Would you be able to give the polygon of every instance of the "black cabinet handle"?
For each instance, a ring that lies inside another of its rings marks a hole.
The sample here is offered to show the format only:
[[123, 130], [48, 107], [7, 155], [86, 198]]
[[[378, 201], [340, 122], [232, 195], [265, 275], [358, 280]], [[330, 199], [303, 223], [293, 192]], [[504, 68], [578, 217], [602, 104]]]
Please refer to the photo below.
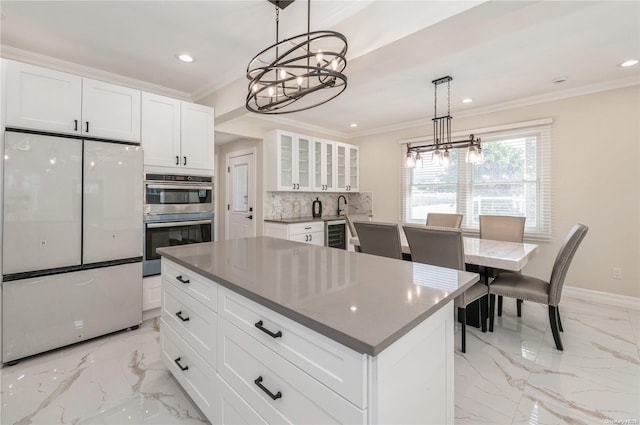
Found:
[[308, 242], [309, 241], [308, 237], [310, 236], [306, 235], [305, 236], [305, 242]]
[[182, 283], [185, 284], [191, 283], [189, 279], [184, 280], [182, 276], [182, 275], [178, 276], [175, 278]]
[[89, 131], [89, 123], [90, 122], [86, 121], [86, 131], [84, 132], [88, 133]]
[[76, 120], [78, 119], [74, 120], [74, 131], [78, 131], [78, 120]]
[[282, 394], [279, 390], [278, 392], [274, 394], [263, 385], [262, 384], [263, 379], [262, 376], [260, 376], [254, 380], [254, 382], [257, 386], [274, 400], [278, 400], [276, 399], [282, 398]]
[[179, 357], [174, 360], [174, 361], [182, 371], [185, 371], [189, 369], [189, 367], [187, 366], [182, 366], [180, 363], [181, 357]]
[[189, 319], [191, 318], [187, 317], [186, 318], [182, 316], [183, 311], [180, 311], [174, 314], [184, 322], [191, 320]]
[[312, 241], [312, 235], [309, 235], [309, 241]]
[[253, 219], [253, 216], [251, 215], [250, 214], [247, 218], [251, 220]]
[[187, 158], [186, 156], [182, 157], [184, 158], [183, 166], [186, 166], [187, 164]]
[[179, 165], [179, 156], [176, 156], [176, 164], [174, 165]]
[[255, 323], [255, 327], [256, 327], [270, 336], [275, 339], [275, 338], [282, 337], [282, 335], [283, 335], [281, 331], [274, 333], [267, 329], [263, 327], [263, 321], [261, 320]]

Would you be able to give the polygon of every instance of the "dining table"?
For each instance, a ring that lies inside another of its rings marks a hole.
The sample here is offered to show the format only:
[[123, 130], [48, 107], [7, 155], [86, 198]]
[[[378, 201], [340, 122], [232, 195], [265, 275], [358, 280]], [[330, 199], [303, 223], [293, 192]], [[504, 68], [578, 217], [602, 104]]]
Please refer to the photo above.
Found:
[[[495, 269], [514, 271], [521, 271], [528, 262], [535, 254], [538, 248], [538, 244], [500, 241], [467, 236], [463, 237], [465, 264], [478, 266], [483, 282], [488, 285], [490, 277]], [[475, 302], [467, 305], [467, 325], [480, 328], [481, 323], [479, 303]], [[399, 225], [401, 247], [404, 258], [409, 259], [411, 252], [404, 232]], [[358, 237], [353, 237], [348, 240], [354, 246], [360, 246]]]

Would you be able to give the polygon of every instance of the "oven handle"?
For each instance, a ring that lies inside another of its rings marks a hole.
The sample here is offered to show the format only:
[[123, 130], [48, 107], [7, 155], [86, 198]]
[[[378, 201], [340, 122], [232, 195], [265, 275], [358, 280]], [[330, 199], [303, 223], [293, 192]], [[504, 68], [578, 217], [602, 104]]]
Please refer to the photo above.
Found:
[[185, 189], [208, 190], [213, 190], [213, 185], [202, 185], [192, 184], [186, 185], [164, 184], [146, 184], [147, 189]]
[[201, 220], [181, 221], [177, 221], [157, 223], [147, 223], [147, 228], [160, 228], [180, 226], [194, 225], [207, 224], [212, 224], [212, 220], [208, 219], [209, 220]]

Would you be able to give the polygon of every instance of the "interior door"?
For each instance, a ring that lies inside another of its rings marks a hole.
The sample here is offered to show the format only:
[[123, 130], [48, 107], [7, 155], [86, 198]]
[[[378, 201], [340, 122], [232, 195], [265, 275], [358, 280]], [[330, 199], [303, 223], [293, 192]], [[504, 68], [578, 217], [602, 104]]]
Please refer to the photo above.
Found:
[[4, 193], [3, 236], [3, 274], [7, 274], [81, 265], [81, 215], [82, 141], [70, 139], [13, 132], [7, 132], [5, 136], [3, 189]]
[[105, 142], [85, 141], [84, 154], [84, 187], [83, 260], [84, 264], [137, 257], [142, 256], [143, 220], [143, 151], [138, 147]]
[[227, 239], [236, 239], [256, 236], [255, 211], [254, 212], [255, 198], [255, 158], [253, 153], [236, 156], [230, 156], [228, 160], [227, 217], [227, 230], [226, 235]]

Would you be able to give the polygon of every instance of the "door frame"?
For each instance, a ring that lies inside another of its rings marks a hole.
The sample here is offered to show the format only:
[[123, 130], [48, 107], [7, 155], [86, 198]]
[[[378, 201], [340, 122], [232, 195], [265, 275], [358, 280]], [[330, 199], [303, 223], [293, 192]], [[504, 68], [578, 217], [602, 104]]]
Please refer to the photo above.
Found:
[[[225, 170], [226, 174], [225, 187], [225, 204], [223, 205], [230, 206], [230, 200], [231, 188], [232, 180], [230, 174], [230, 160], [236, 157], [248, 155], [253, 155], [253, 164], [254, 168], [253, 177], [253, 187], [254, 191], [253, 195], [254, 203], [257, 202], [257, 167], [256, 163], [257, 157], [257, 150], [254, 146], [250, 148], [242, 149], [226, 153], [225, 158]], [[230, 227], [230, 211], [228, 208], [224, 208], [225, 216], [225, 240], [228, 240]], [[257, 236], [257, 228], [256, 219], [257, 205], [254, 205], [254, 232]]]

